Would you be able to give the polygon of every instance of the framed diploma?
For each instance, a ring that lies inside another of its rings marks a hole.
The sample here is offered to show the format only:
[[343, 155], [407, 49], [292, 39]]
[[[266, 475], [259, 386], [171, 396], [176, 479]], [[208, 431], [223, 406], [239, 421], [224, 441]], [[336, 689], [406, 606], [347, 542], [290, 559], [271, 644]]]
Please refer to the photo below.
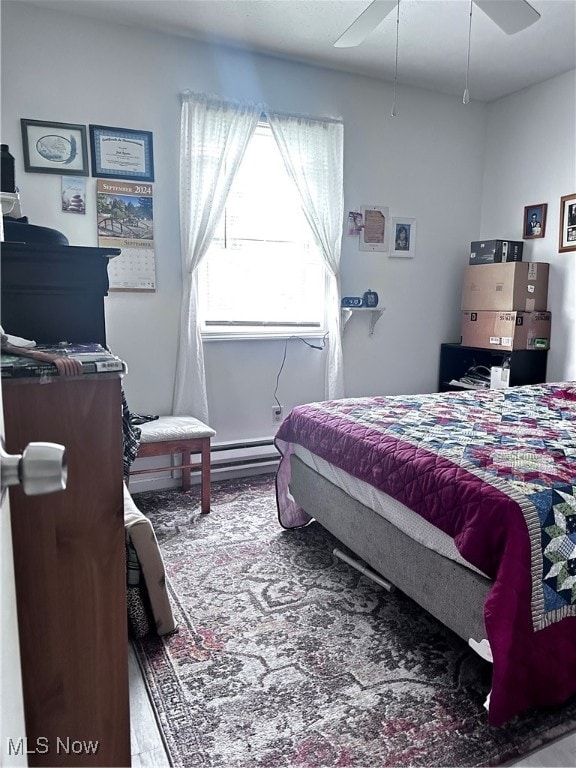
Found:
[[96, 177], [154, 182], [153, 151], [152, 132], [142, 131], [95, 125], [89, 125], [90, 135], [92, 170], [92, 175]]

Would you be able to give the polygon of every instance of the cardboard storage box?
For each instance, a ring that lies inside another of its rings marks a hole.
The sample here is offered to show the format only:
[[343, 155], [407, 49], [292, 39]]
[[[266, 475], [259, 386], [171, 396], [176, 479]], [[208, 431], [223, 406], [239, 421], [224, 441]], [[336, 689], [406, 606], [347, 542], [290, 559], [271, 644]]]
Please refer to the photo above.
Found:
[[504, 262], [517, 262], [522, 261], [523, 242], [519, 241], [501, 240], [497, 239], [495, 240], [475, 241], [471, 242], [471, 247], [469, 260], [469, 264], [501, 263]]
[[474, 311], [485, 310], [520, 311], [524, 312], [547, 311], [549, 264], [540, 262], [517, 262], [513, 263], [489, 264], [465, 267], [462, 295], [461, 309]]
[[490, 349], [521, 350], [548, 350], [550, 345], [551, 317], [551, 312], [532, 312], [464, 311], [462, 315], [461, 332], [461, 345]]

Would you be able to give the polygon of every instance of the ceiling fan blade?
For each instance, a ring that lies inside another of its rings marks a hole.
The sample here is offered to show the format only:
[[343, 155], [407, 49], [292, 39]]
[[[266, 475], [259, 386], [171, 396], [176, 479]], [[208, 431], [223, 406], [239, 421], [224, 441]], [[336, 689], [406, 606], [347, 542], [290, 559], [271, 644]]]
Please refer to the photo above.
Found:
[[495, 23], [508, 35], [514, 34], [530, 26], [540, 18], [540, 13], [533, 8], [526, 0], [474, 0], [477, 6]]
[[374, 0], [339, 38], [334, 44], [334, 47], [353, 47], [359, 45], [386, 17], [397, 5], [397, 0]]

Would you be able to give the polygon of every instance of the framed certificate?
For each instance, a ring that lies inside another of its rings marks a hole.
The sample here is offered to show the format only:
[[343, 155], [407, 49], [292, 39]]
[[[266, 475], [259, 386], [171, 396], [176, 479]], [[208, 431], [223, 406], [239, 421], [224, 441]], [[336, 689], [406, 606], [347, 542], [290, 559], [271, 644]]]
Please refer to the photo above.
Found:
[[90, 125], [90, 135], [92, 170], [92, 175], [96, 177], [154, 182], [153, 151], [152, 132], [95, 125]]

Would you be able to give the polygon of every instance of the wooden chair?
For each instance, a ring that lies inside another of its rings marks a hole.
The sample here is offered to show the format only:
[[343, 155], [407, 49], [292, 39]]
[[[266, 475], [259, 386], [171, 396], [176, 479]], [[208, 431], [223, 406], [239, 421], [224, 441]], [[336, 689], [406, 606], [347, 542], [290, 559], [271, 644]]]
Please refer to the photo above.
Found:
[[[171, 455], [171, 465], [167, 467], [152, 467], [144, 469], [130, 470], [130, 476], [170, 470], [177, 470], [182, 472], [182, 491], [190, 490], [191, 478], [191, 470], [200, 470], [201, 488], [201, 513], [210, 513], [210, 440], [216, 434], [214, 430], [196, 418], [188, 416], [162, 416], [157, 419], [137, 426], [141, 429], [141, 442], [136, 459]], [[200, 454], [200, 463], [191, 463], [191, 454]], [[181, 457], [181, 464], [175, 464], [174, 458], [179, 453]]]

